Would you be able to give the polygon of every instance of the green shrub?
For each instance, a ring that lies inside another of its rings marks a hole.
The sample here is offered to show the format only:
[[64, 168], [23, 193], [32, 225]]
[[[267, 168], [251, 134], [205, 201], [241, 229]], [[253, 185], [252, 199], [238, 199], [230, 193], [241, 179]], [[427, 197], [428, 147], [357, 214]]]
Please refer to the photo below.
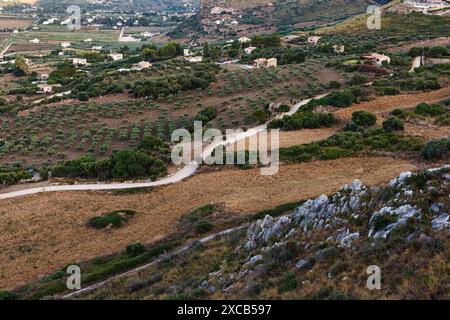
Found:
[[290, 271], [288, 271], [283, 277], [280, 282], [278, 286], [278, 290], [280, 294], [281, 293], [292, 291], [298, 288], [298, 282], [294, 273]]
[[104, 229], [110, 225], [114, 228], [119, 228], [123, 226], [123, 224], [127, 222], [130, 218], [134, 216], [136, 212], [131, 210], [117, 210], [98, 217], [91, 218], [88, 222], [88, 226], [97, 229]]
[[335, 119], [332, 113], [317, 113], [308, 111], [306, 112], [298, 112], [291, 116], [285, 116], [281, 119], [276, 119], [272, 121], [268, 124], [268, 128], [273, 129], [278, 128], [285, 131], [288, 131], [304, 129], [311, 129], [323, 127], [331, 127], [335, 121]]
[[196, 121], [201, 121], [205, 124], [211, 121], [217, 117], [218, 113], [219, 113], [217, 108], [213, 106], [209, 106], [209, 107], [203, 109], [199, 112], [198, 113], [195, 118]]
[[405, 112], [402, 110], [398, 108], [395, 109], [390, 112], [390, 115], [400, 118], [405, 118]]
[[183, 216], [180, 220], [180, 226], [187, 229], [191, 229], [195, 223], [196, 223], [209, 217], [213, 214], [216, 209], [215, 205], [211, 204], [209, 204], [198, 208]]
[[422, 151], [422, 155], [424, 159], [429, 160], [438, 160], [443, 158], [447, 156], [449, 152], [450, 148], [450, 139], [443, 139], [441, 140], [431, 141], [426, 144]]
[[388, 132], [399, 131], [403, 131], [404, 129], [404, 125], [403, 121], [395, 117], [391, 117], [383, 122], [383, 129]]
[[377, 119], [375, 115], [366, 111], [357, 111], [352, 113], [352, 121], [356, 124], [364, 127], [371, 126], [375, 124]]
[[337, 81], [331, 81], [328, 86], [331, 89], [337, 89], [341, 88], [341, 84]]
[[252, 116], [257, 119], [258, 122], [260, 123], [264, 123], [269, 119], [270, 115], [270, 111], [268, 110], [256, 109], [258, 110], [253, 111]]
[[141, 243], [135, 243], [127, 246], [125, 251], [128, 256], [131, 257], [135, 257], [140, 255], [144, 253], [145, 249], [145, 246]]
[[385, 95], [397, 95], [401, 93], [400, 89], [397, 87], [386, 87], [382, 88], [382, 94]]
[[364, 128], [356, 124], [355, 122], [351, 121], [347, 123], [344, 128], [344, 131], [359, 132], [363, 132], [364, 130]]
[[213, 229], [213, 225], [210, 222], [206, 221], [201, 221], [197, 223], [195, 227], [197, 233], [204, 233], [209, 231]]
[[291, 108], [289, 105], [285, 104], [281, 104], [277, 109], [277, 112], [284, 113], [289, 112]]
[[343, 149], [339, 147], [331, 147], [329, 148], [325, 148], [321, 153], [319, 156], [320, 161], [321, 160], [332, 160], [340, 158], [345, 157], [351, 156], [353, 153], [352, 151]]
[[417, 114], [427, 116], [437, 116], [441, 115], [445, 113], [445, 109], [442, 105], [436, 104], [430, 105], [426, 103], [421, 103], [416, 107], [415, 112]]
[[17, 299], [17, 295], [15, 293], [8, 291], [0, 291], [0, 301], [11, 300], [15, 300]]

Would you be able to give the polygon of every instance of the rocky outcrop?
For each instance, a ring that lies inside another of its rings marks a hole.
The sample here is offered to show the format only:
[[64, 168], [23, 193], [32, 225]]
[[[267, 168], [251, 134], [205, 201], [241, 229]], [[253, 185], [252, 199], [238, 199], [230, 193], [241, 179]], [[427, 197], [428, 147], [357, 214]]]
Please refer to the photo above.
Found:
[[[445, 166], [437, 169], [432, 169], [416, 174], [409, 172], [402, 173], [385, 186], [366, 187], [357, 179], [332, 196], [323, 195], [305, 202], [290, 214], [277, 218], [267, 215], [264, 219], [256, 221], [248, 227], [245, 241], [237, 250], [247, 257], [230, 273], [225, 272], [224, 268], [210, 275], [209, 280], [202, 284], [202, 288], [210, 295], [216, 288], [225, 293], [231, 293], [239, 289], [234, 286], [241, 281], [246, 283], [244, 291], [251, 295], [258, 290], [257, 282], [262, 280], [273, 265], [285, 265], [307, 273], [318, 264], [331, 261], [347, 250], [364, 250], [367, 242], [371, 248], [384, 241], [401, 237], [408, 243], [415, 239], [421, 243], [433, 243], [431, 232], [450, 232], [450, 198], [449, 194], [450, 166]], [[339, 272], [339, 264], [329, 270], [328, 277], [332, 277]], [[214, 288], [211, 283], [217, 284]]]
[[[297, 233], [307, 234], [321, 230], [328, 230], [332, 231], [340, 228], [334, 235], [328, 237], [327, 241], [336, 241], [340, 247], [350, 248], [354, 241], [360, 238], [360, 232], [346, 227], [349, 223], [360, 219], [368, 221], [366, 226], [367, 236], [373, 239], [386, 239], [394, 231], [404, 226], [410, 221], [420, 222], [423, 217], [422, 209], [417, 206], [419, 199], [427, 199], [439, 193], [448, 194], [450, 176], [448, 173], [450, 166], [447, 165], [441, 168], [431, 169], [416, 175], [410, 172], [406, 172], [391, 180], [386, 188], [364, 186], [359, 180], [355, 180], [331, 197], [323, 194], [317, 198], [309, 200], [295, 210], [292, 214], [276, 219], [268, 215], [262, 220], [258, 221], [249, 227], [247, 233], [247, 240], [244, 245], [244, 249], [251, 250], [261, 246], [267, 246], [269, 243], [286, 239]], [[433, 203], [429, 208], [432, 230], [448, 230], [450, 226], [447, 201], [447, 205], [440, 203]], [[416, 179], [419, 183], [424, 185], [418, 188]]]

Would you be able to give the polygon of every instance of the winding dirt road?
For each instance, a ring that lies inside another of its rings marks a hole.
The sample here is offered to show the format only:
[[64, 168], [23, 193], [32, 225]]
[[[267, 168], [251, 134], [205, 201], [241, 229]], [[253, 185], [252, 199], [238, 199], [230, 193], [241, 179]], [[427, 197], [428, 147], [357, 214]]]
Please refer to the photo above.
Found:
[[[195, 161], [190, 162], [192, 163], [187, 164], [180, 170], [174, 174], [157, 181], [151, 182], [121, 183], [106, 183], [90, 184], [68, 185], [62, 185], [48, 186], [33, 188], [23, 188], [25, 189], [4, 193], [0, 193], [0, 199], [6, 199], [13, 198], [40, 193], [63, 191], [115, 190], [151, 187], [156, 187], [180, 182], [187, 178], [193, 176], [197, 171], [200, 165]], [[267, 129], [268, 122], [264, 124], [247, 130], [247, 131], [228, 136], [226, 140], [214, 142], [205, 147], [202, 153], [202, 159], [204, 160], [209, 157], [218, 146], [232, 144], [243, 139], [253, 136]], [[312, 99], [306, 99], [297, 104], [288, 112], [279, 115], [278, 118], [288, 115], [292, 115], [302, 106], [308, 103]], [[315, 97], [317, 99], [326, 96], [326, 93]]]

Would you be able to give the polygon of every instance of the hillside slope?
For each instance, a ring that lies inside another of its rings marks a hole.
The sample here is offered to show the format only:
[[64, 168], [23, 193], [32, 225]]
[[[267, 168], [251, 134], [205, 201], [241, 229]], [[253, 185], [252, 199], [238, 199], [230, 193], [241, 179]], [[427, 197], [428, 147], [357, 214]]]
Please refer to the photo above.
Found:
[[[357, 180], [330, 197], [325, 195], [307, 201], [288, 215], [278, 218], [268, 215], [241, 231], [193, 246], [188, 255], [184, 252], [182, 256], [169, 256], [147, 269], [112, 282], [81, 298], [161, 299], [199, 298], [228, 299], [256, 298], [261, 299], [450, 299], [450, 267], [448, 263], [450, 244], [450, 204], [448, 196], [450, 189], [450, 165], [437, 169], [431, 169], [415, 174], [406, 171], [386, 185], [367, 187]], [[378, 266], [381, 272], [381, 290], [370, 290], [366, 287], [369, 266]]]

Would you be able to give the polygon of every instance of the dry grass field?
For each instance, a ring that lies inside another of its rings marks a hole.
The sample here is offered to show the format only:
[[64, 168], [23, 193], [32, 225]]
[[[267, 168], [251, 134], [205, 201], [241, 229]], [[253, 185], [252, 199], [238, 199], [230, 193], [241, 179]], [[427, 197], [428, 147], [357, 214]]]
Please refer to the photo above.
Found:
[[[51, 273], [68, 264], [114, 253], [123, 250], [125, 246], [135, 242], [152, 243], [175, 231], [177, 223], [181, 216], [195, 208], [210, 203], [221, 203], [227, 211], [240, 215], [249, 214], [283, 204], [319, 195], [333, 193], [356, 178], [367, 184], [376, 184], [385, 182], [402, 172], [417, 169], [415, 165], [409, 161], [383, 157], [363, 158], [356, 157], [346, 159], [298, 164], [282, 166], [278, 175], [272, 176], [261, 176], [258, 169], [246, 170], [230, 169], [200, 174], [180, 183], [159, 188], [147, 193], [120, 195], [102, 192], [49, 193], [4, 201], [0, 210], [0, 240], [3, 249], [0, 253], [0, 289], [15, 287]], [[99, 231], [86, 227], [87, 220], [97, 215], [119, 209], [130, 209], [139, 212], [124, 228], [104, 231]]]
[[413, 107], [422, 102], [435, 103], [444, 100], [450, 96], [450, 87], [445, 87], [435, 91], [413, 94], [404, 94], [393, 96], [384, 96], [368, 102], [354, 105], [348, 108], [342, 109], [335, 112], [335, 116], [342, 121], [347, 121], [351, 119], [353, 111], [364, 110], [378, 115], [378, 123], [380, 124], [382, 119], [381, 114], [385, 112], [388, 112], [396, 108], [405, 109]]

